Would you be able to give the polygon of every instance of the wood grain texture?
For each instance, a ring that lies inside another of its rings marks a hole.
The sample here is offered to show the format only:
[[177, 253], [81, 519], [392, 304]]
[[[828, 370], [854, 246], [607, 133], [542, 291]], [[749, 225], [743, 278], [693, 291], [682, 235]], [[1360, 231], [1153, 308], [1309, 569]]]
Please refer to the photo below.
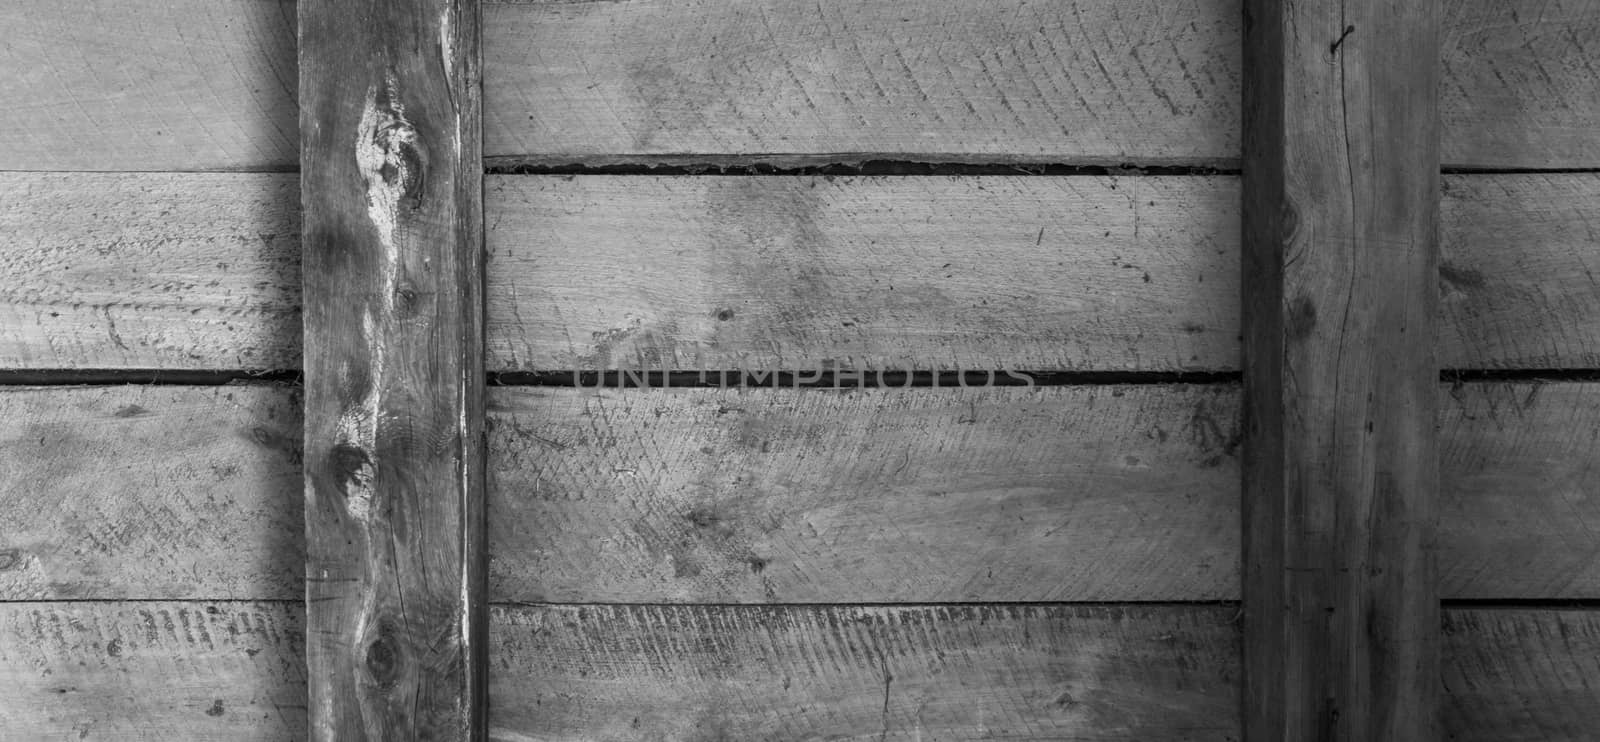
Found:
[[586, 177], [569, 180], [510, 178], [492, 180], [490, 339], [491, 369], [669, 368], [694, 370], [851, 368], [1168, 370], [1234, 368], [1237, 364], [1236, 263], [1236, 184], [1223, 178], [928, 178]]
[[[714, 178], [493, 176], [486, 195], [489, 246], [487, 364], [497, 370], [670, 365], [686, 369], [836, 364], [869, 367], [1143, 370], [1237, 369], [1238, 181], [1231, 177]], [[295, 176], [271, 174], [9, 174], [0, 177], [0, 269], [17, 279], [0, 286], [0, 368], [299, 368], [299, 229]], [[1600, 174], [1447, 176], [1442, 208], [1440, 363], [1449, 368], [1600, 368], [1600, 292], [1591, 278], [1600, 267], [1591, 248], [1600, 227]]]
[[303, 593], [303, 522], [301, 502], [301, 397], [297, 390], [274, 384], [205, 388], [113, 386], [85, 388], [5, 389], [0, 397], [0, 517], [0, 600], [160, 598], [242, 599], [247, 598], [297, 599]]
[[155, 742], [196, 742], [227, 739], [273, 741], [306, 739], [307, 701], [303, 606], [298, 602], [151, 602], [0, 603], [0, 737], [11, 740], [61, 741], [132, 740]]
[[[612, 740], [737, 739], [802, 740], [836, 733], [847, 739], [982, 738], [1204, 740], [1237, 739], [1238, 639], [1233, 607], [1040, 606], [857, 607], [552, 606], [500, 607], [491, 612], [494, 668], [491, 740]], [[33, 740], [145, 740], [165, 742], [303, 739], [307, 730], [303, 612], [297, 603], [99, 602], [0, 604], [0, 737]], [[1445, 734], [1463, 742], [1588, 740], [1600, 709], [1600, 613], [1551, 610], [1445, 610], [1444, 615]]]
[[1237, 389], [1219, 386], [866, 390], [649, 391], [496, 390], [491, 441], [493, 505], [491, 591], [497, 598], [549, 602], [876, 602], [1210, 600], [1237, 595]]
[[1600, 720], [1600, 684], [1595, 681], [1600, 662], [1600, 611], [1577, 610], [1490, 609], [1443, 611], [1443, 722], [1445, 739], [1519, 742], [1591, 739]]
[[1427, 0], [1400, 5], [1329, 0], [1247, 0], [1245, 8], [1242, 293], [1244, 352], [1242, 477], [1243, 481], [1244, 727], [1246, 740], [1430, 742], [1439, 739], [1439, 603], [1434, 551], [1440, 489], [1436, 413], [1438, 367], [1434, 345], [1440, 263], [1438, 99], [1441, 1]]
[[116, 368], [263, 369], [300, 367], [301, 348], [299, 178], [289, 174], [214, 174], [0, 173], [0, 272], [12, 279], [0, 286], [0, 368]]
[[299, 6], [302, 202], [304, 210], [306, 587], [311, 736], [317, 740], [483, 740], [486, 710], [483, 389], [483, 239], [479, 17], [478, 0], [303, 0]]
[[0, 170], [219, 170], [291, 168], [297, 160], [295, 18], [294, 0], [170, 0], [154, 4], [92, 0], [68, 5], [49, 0], [12, 0], [0, 8], [0, 28], [6, 29], [6, 43], [0, 47], [0, 64], [9, 72], [0, 78], [0, 98], [8, 101], [0, 116]]
[[[1237, 424], [1237, 388], [1139, 387], [1133, 388], [886, 391], [863, 394], [679, 391], [592, 398], [570, 390], [491, 390], [490, 595], [497, 600], [600, 602], [870, 602], [1237, 599], [1237, 461], [1225, 452]], [[0, 600], [171, 598], [298, 600], [302, 594], [299, 400], [281, 386], [9, 389], [0, 393], [0, 460], [19, 462], [0, 471]], [[1439, 565], [1443, 597], [1477, 599], [1600, 599], [1599, 468], [1590, 464], [1600, 437], [1600, 385], [1469, 383], [1440, 388], [1442, 484]]]
[[[827, 0], [819, 4], [699, 2], [520, 2], [486, 7], [486, 154], [572, 161], [621, 154], [803, 154], [877, 153], [895, 157], [998, 160], [1022, 158], [1085, 161], [1232, 161], [1239, 156], [1240, 3], [1236, 0], [1080, 0], [1054, 4], [920, 0], [889, 5]], [[138, 6], [101, 0], [66, 5], [48, 0], [14, 0], [0, 10], [8, 41], [0, 59], [21, 73], [0, 79], [0, 95], [12, 103], [0, 112], [0, 170], [184, 170], [285, 168], [295, 164], [294, 3], [289, 0], [177, 0]], [[1592, 167], [1600, 165], [1600, 148], [1590, 134], [1600, 101], [1600, 13], [1589, 0], [1551, 0], [1530, 5], [1489, 0], [1447, 0], [1442, 90], [1444, 162], [1477, 167]]]
[[942, 739], [1227, 740], [1237, 735], [1237, 647], [1231, 606], [1199, 608], [1071, 606], [824, 607], [798, 606], [559, 607], [495, 611], [492, 740], [798, 740], [803, 739], [890, 740]]

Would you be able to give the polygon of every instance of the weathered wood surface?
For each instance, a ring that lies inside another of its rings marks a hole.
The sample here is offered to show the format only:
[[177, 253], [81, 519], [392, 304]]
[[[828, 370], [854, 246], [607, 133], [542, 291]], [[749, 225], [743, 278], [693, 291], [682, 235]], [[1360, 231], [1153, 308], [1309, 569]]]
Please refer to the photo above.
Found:
[[304, 740], [307, 732], [307, 683], [304, 656], [304, 610], [301, 602], [219, 602], [132, 602], [0, 603], [0, 738], [43, 742], [135, 740], [154, 742], [195, 742], [221, 740]]
[[244, 385], [208, 388], [116, 386], [0, 390], [0, 518], [0, 601], [105, 598], [299, 599], [303, 595], [302, 420], [300, 392], [286, 386]]
[[[715, 178], [496, 176], [488, 179], [488, 366], [500, 370], [636, 365], [640, 356], [686, 368], [775, 367], [834, 360], [878, 367], [1169, 370], [1238, 368], [1238, 180], [1230, 177]], [[299, 219], [293, 174], [11, 174], [0, 174], [0, 270], [15, 279], [0, 286], [0, 368], [296, 368], [300, 365]], [[1444, 179], [1440, 361], [1450, 368], [1600, 368], [1600, 303], [1593, 243], [1600, 217], [1600, 174], [1452, 176]]]
[[1244, 737], [1248, 740], [1431, 742], [1439, 738], [1439, 604], [1434, 552], [1440, 490], [1436, 411], [1438, 369], [1434, 341], [1440, 279], [1438, 99], [1441, 1], [1347, 3], [1340, 0], [1245, 0], [1242, 294], [1244, 439], [1242, 444]]
[[[836, 733], [847, 739], [983, 738], [1048, 739], [1237, 740], [1238, 640], [1234, 606], [1037, 606], [778, 607], [546, 606], [495, 608], [491, 613], [493, 662], [491, 740], [520, 740], [805, 739]], [[97, 602], [0, 604], [0, 737], [31, 740], [303, 740], [307, 728], [302, 609], [298, 603]], [[1600, 612], [1549, 610], [1448, 610], [1444, 612], [1445, 731], [1451, 740], [1588, 740], [1600, 719]]]
[[[676, 391], [593, 394], [557, 389], [491, 389], [491, 598], [564, 602], [890, 602], [1237, 599], [1237, 461], [1226, 453], [1237, 424], [1237, 391], [1175, 386], [833, 393]], [[0, 392], [0, 461], [0, 518], [0, 600], [168, 598], [299, 598], [302, 594], [299, 400], [281, 386], [13, 389]], [[1441, 388], [1441, 591], [1446, 598], [1598, 598], [1600, 594], [1599, 469], [1590, 464], [1600, 440], [1600, 384], [1471, 384]]]
[[543, 602], [899, 602], [1220, 599], [1236, 595], [1237, 543], [1237, 473], [1236, 389], [1218, 386], [871, 390], [851, 392], [792, 390], [573, 393], [563, 389], [505, 390], [495, 394], [490, 466], [494, 492], [492, 595]]
[[570, 180], [508, 178], [491, 181], [491, 258], [498, 285], [490, 291], [491, 367], [545, 369], [605, 368], [760, 369], [870, 368], [965, 369], [1212, 369], [1237, 367], [1236, 184], [1226, 178], [943, 178], [587, 177]]
[[960, 739], [1227, 740], [1237, 732], [1237, 650], [1232, 607], [971, 606], [911, 607], [703, 606], [585, 607], [497, 610], [491, 737], [498, 740], [799, 739], [881, 740]]
[[487, 703], [485, 654], [486, 568], [483, 414], [483, 239], [479, 6], [477, 0], [358, 1], [302, 0], [298, 6], [304, 271], [306, 592], [311, 736], [317, 740], [482, 740]]
[[10, 279], [0, 285], [0, 368], [299, 368], [301, 354], [299, 177], [285, 174], [92, 174], [0, 173], [0, 272]]
[[[520, 2], [486, 7], [486, 154], [573, 161], [618, 154], [815, 154], [873, 152], [899, 157], [1012, 158], [1155, 162], [1235, 160], [1239, 152], [1240, 3], [1236, 0], [1076, 0], [1066, 3], [995, 2], [799, 3], [657, 2], [622, 3]], [[8, 42], [0, 58], [20, 72], [0, 79], [0, 170], [166, 170], [283, 168], [295, 164], [294, 5], [290, 0], [173, 0], [149, 6], [94, 0], [67, 5], [51, 0], [13, 0], [0, 9]], [[1448, 1], [1442, 96], [1445, 163], [1468, 166], [1595, 167], [1600, 161], [1592, 124], [1600, 115], [1600, 12], [1588, 0], [1552, 0], [1531, 5], [1487, 0]]]

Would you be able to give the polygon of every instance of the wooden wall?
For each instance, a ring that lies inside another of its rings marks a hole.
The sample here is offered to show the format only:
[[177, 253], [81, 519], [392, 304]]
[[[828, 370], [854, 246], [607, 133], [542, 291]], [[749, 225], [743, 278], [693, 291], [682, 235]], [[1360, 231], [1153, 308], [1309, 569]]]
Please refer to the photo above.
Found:
[[[485, 89], [490, 392], [491, 724], [494, 739], [1232, 739], [1238, 736], [1239, 3], [1220, 0], [589, 2], [543, 0], [485, 7]], [[305, 736], [298, 219], [294, 5], [279, 0], [19, 1], [0, 9], [7, 69], [0, 88], [0, 369], [0, 737], [11, 739], [297, 739]], [[1586, 739], [1600, 723], [1600, 473], [1600, 283], [1600, 5], [1581, 1], [1448, 0], [1445, 58], [1441, 387], [1446, 732], [1453, 740]], [[568, 371], [637, 370], [918, 371], [910, 389], [576, 388]], [[961, 388], [933, 372], [1005, 370], [1036, 378], [1033, 387]]]

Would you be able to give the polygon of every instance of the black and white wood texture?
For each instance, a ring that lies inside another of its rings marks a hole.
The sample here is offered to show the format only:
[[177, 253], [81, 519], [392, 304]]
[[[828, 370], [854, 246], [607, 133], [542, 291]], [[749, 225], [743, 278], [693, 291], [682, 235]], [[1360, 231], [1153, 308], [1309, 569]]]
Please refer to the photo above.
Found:
[[485, 730], [485, 666], [482, 237], [478, 9], [477, 0], [304, 0], [299, 7], [304, 312], [307, 653], [312, 738], [318, 740], [479, 739]]
[[1439, 280], [1439, 65], [1441, 1], [1393, 3], [1376, 0], [1250, 0], [1245, 4], [1243, 229], [1244, 425], [1243, 468], [1244, 731], [1246, 740], [1426, 742], [1439, 739], [1439, 602], [1433, 558], [1439, 488], [1435, 414], [1438, 374], [1433, 344]]

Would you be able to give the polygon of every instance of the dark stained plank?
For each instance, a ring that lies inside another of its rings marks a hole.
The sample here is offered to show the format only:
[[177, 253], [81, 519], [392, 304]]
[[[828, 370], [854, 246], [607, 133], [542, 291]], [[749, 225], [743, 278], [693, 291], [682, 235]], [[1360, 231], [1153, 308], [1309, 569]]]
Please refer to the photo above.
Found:
[[1443, 714], [1445, 739], [1508, 742], [1582, 741], [1592, 739], [1600, 721], [1600, 613], [1590, 610], [1504, 609], [1443, 610]]
[[[496, 176], [489, 178], [488, 366], [500, 370], [636, 365], [640, 357], [686, 369], [815, 365], [826, 360], [874, 367], [1141, 370], [1229, 370], [1238, 368], [1238, 181], [1231, 177], [712, 178]], [[16, 279], [0, 285], [0, 368], [298, 368], [300, 364], [299, 218], [295, 176], [272, 174], [58, 174], [0, 173], [0, 270]], [[1600, 225], [1600, 173], [1447, 176], [1442, 211], [1440, 363], [1449, 368], [1600, 368], [1600, 293], [1591, 277], [1600, 267], [1591, 248]]]
[[1244, 330], [1243, 461], [1244, 732], [1248, 740], [1428, 742], [1439, 739], [1439, 608], [1434, 549], [1440, 487], [1436, 416], [1438, 367], [1434, 345], [1440, 259], [1438, 99], [1441, 1], [1348, 4], [1338, 0], [1247, 0], [1245, 10], [1242, 322]]
[[[847, 159], [863, 152], [902, 158], [1000, 161], [1020, 158], [1110, 162], [1231, 161], [1239, 156], [1240, 3], [1236, 0], [1114, 0], [860, 3], [838, 0], [816, 2], [514, 2], [486, 7], [486, 154], [600, 162], [614, 155], [742, 154]], [[25, 72], [0, 79], [0, 170], [197, 170], [287, 168], [296, 163], [294, 7], [292, 0], [177, 0], [137, 5], [107, 1], [13, 0], [0, 8], [0, 27], [8, 30], [0, 65]], [[1548, 0], [1533, 5], [1492, 0], [1448, 0], [1441, 94], [1444, 162], [1475, 167], [1596, 167], [1600, 148], [1590, 133], [1600, 112], [1600, 13], [1589, 0]]]
[[311, 737], [318, 740], [483, 739], [486, 708], [484, 651], [486, 547], [483, 441], [483, 262], [479, 15], [478, 0], [414, 0], [407, 2], [304, 0], [299, 5], [302, 203], [304, 208], [306, 588]]
[[[497, 608], [492, 611], [493, 702], [490, 739], [509, 741], [699, 739], [809, 740], [833, 732], [857, 739], [957, 738], [1063, 739], [1237, 739], [1238, 641], [1234, 607], [1036, 605], [861, 607], [554, 606]], [[307, 728], [303, 609], [297, 602], [0, 603], [0, 738], [29, 740], [146, 740], [166, 742], [303, 739]], [[1445, 733], [1449, 739], [1470, 742], [1588, 740], [1600, 719], [1600, 614], [1589, 610], [1444, 610]]]
[[[500, 600], [575, 602], [890, 602], [1238, 599], [1238, 467], [1225, 442], [1237, 431], [1237, 389], [1138, 387], [832, 393], [636, 392], [596, 399], [568, 390], [494, 389], [490, 417], [491, 597]], [[299, 399], [279, 385], [14, 389], [0, 391], [0, 459], [16, 464], [0, 468], [0, 600], [97, 599], [299, 599], [303, 593]], [[1472, 383], [1441, 388], [1442, 495], [1438, 562], [1445, 599], [1600, 599], [1600, 497], [1600, 468], [1590, 464], [1600, 439], [1600, 384]]]

